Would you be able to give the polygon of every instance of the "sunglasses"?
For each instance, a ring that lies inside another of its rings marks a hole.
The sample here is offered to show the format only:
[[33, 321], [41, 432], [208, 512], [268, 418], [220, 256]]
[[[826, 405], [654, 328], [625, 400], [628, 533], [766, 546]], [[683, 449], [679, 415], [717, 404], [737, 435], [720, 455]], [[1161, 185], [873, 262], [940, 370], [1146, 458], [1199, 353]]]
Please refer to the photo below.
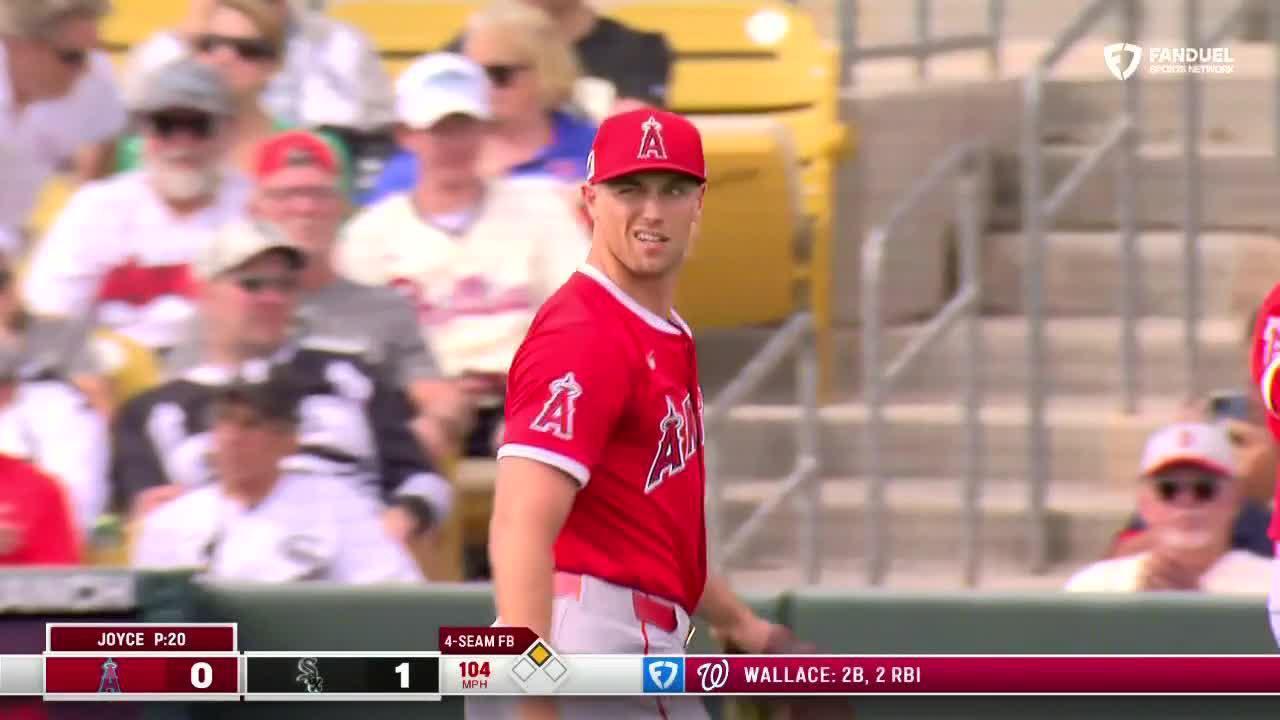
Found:
[[214, 134], [216, 120], [213, 116], [202, 113], [156, 113], [148, 117], [147, 121], [154, 133], [164, 138], [168, 138], [180, 132], [184, 132], [199, 139], [208, 139]]
[[510, 85], [517, 74], [530, 68], [528, 64], [495, 64], [483, 66], [489, 79], [493, 85], [500, 88], [504, 88]]
[[50, 46], [52, 51], [59, 62], [68, 67], [73, 68], [81, 68], [86, 64], [88, 57], [89, 51], [82, 48], [62, 48], [54, 46]]
[[275, 59], [278, 55], [278, 48], [269, 41], [261, 39], [237, 37], [212, 34], [201, 34], [195, 40], [195, 46], [202, 53], [210, 53], [221, 47], [227, 47], [234, 51], [241, 59], [248, 61], [261, 62]]
[[257, 295], [270, 289], [282, 294], [288, 295], [297, 292], [299, 285], [298, 279], [292, 276], [242, 275], [235, 278], [235, 284], [242, 290], [251, 295]]
[[1154, 484], [1155, 490], [1163, 502], [1169, 503], [1174, 501], [1186, 491], [1190, 492], [1196, 502], [1209, 502], [1217, 496], [1220, 488], [1220, 483], [1217, 479], [1205, 478], [1200, 478], [1189, 482], [1182, 482], [1170, 479], [1157, 480]]

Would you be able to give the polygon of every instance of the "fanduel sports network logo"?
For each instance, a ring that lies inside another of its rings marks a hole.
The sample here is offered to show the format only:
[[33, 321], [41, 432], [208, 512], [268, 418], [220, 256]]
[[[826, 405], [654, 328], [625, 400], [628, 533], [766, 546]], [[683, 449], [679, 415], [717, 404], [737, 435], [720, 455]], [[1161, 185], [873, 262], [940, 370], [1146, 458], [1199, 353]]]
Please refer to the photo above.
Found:
[[648, 693], [684, 693], [684, 658], [678, 657], [645, 657], [643, 665], [643, 692]]
[[[1104, 57], [1107, 67], [1117, 79], [1126, 80], [1136, 71], [1141, 61], [1143, 50], [1140, 46], [1128, 43], [1115, 43], [1104, 46]], [[1122, 64], [1122, 58], [1128, 53], [1128, 64]]]

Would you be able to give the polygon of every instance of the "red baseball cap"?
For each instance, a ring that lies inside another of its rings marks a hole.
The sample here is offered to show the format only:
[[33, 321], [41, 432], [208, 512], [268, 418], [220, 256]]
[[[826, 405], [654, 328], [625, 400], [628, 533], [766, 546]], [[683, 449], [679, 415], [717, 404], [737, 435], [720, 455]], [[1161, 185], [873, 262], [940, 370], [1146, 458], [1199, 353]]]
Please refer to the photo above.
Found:
[[630, 174], [649, 171], [670, 171], [690, 176], [702, 182], [706, 181], [706, 166], [700, 132], [689, 120], [677, 114], [663, 110], [643, 108], [607, 117], [601, 124], [596, 134], [588, 160], [587, 182], [595, 184]]
[[304, 165], [314, 165], [335, 175], [342, 174], [341, 161], [332, 146], [322, 137], [315, 133], [303, 130], [292, 130], [276, 134], [261, 143], [258, 147], [253, 167], [255, 177], [260, 179], [285, 167]]

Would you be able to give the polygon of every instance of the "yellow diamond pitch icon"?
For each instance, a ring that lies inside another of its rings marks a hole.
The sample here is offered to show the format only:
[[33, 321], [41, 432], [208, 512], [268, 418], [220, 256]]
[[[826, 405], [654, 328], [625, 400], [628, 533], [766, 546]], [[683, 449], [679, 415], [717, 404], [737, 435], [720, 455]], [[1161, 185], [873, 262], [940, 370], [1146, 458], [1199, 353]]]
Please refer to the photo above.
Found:
[[542, 667], [552, 655], [551, 651], [542, 643], [538, 643], [529, 651], [528, 656], [537, 666]]

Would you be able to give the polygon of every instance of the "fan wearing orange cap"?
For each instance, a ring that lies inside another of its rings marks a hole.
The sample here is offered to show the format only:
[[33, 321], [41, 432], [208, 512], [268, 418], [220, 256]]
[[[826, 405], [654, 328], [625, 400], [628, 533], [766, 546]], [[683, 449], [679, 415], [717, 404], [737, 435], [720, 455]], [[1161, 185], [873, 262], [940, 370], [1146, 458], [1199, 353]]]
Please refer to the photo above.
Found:
[[[702, 401], [692, 332], [674, 308], [677, 280], [701, 219], [706, 173], [700, 132], [689, 120], [673, 113], [646, 109], [614, 115], [603, 122], [594, 142], [582, 195], [593, 226], [588, 260], [540, 309], [511, 366], [506, 401], [506, 432], [499, 458], [490, 547], [499, 623], [531, 628], [558, 652], [672, 655], [684, 653], [695, 614], [701, 615], [726, 642], [749, 652], [777, 651], [795, 644], [789, 631], [758, 616], [732, 592], [724, 579], [708, 572]], [[652, 696], [624, 698], [520, 701], [519, 717], [608, 718], [706, 718], [700, 701]], [[488, 699], [468, 702], [468, 717], [511, 717]]]

